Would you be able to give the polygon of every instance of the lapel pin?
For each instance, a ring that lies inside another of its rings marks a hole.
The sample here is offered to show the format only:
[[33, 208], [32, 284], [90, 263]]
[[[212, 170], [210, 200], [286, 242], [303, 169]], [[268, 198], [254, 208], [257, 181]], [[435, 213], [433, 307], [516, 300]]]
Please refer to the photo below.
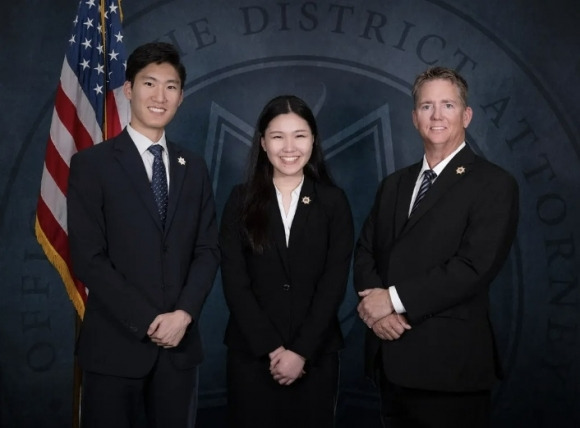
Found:
[[465, 173], [465, 167], [461, 166], [459, 166], [456, 170], [456, 174], [461, 175]]
[[304, 196], [303, 198], [302, 196], [301, 202], [306, 205], [310, 204], [311, 200], [312, 199], [308, 196]]
[[178, 159], [178, 163], [181, 165], [185, 165], [186, 163], [185, 159], [184, 158], [180, 156]]

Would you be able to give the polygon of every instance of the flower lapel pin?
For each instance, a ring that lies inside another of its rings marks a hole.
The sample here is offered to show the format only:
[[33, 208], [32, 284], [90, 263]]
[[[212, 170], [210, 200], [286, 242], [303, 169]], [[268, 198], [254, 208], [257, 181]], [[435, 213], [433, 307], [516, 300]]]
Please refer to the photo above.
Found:
[[459, 166], [456, 170], [456, 174], [461, 175], [463, 175], [464, 174], [466, 170], [465, 171], [465, 167], [461, 166]]
[[303, 196], [301, 200], [302, 203], [306, 205], [309, 205], [311, 202], [312, 201], [310, 197], [308, 196]]
[[178, 159], [178, 163], [181, 165], [185, 165], [186, 163], [185, 159], [184, 158], [180, 156]]

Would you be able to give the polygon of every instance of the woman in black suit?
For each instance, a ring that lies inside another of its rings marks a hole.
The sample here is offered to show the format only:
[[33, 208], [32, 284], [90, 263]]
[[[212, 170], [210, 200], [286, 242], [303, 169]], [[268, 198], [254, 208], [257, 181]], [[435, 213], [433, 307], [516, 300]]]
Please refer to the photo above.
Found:
[[258, 120], [251, 150], [247, 182], [233, 189], [223, 213], [220, 235], [222, 254], [222, 279], [230, 316], [225, 337], [227, 347], [228, 417], [231, 427], [302, 427], [333, 427], [337, 398], [339, 368], [338, 353], [343, 344], [337, 313], [344, 296], [349, 272], [353, 242], [353, 225], [351, 212], [345, 193], [333, 184], [324, 164], [316, 123], [312, 112], [304, 101], [294, 96], [281, 96], [273, 99], [265, 106]]

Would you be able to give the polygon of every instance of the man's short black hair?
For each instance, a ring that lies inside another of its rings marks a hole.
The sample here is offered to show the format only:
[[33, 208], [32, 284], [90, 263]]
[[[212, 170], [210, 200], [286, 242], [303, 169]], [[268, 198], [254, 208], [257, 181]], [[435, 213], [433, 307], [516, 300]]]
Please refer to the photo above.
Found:
[[184, 66], [181, 62], [180, 56], [174, 45], [164, 42], [152, 42], [141, 45], [134, 50], [128, 58], [126, 70], [126, 81], [130, 81], [132, 87], [137, 73], [150, 64], [154, 63], [156, 64], [169, 63], [175, 68], [179, 75], [181, 82], [181, 88], [183, 88], [186, 77], [186, 71]]

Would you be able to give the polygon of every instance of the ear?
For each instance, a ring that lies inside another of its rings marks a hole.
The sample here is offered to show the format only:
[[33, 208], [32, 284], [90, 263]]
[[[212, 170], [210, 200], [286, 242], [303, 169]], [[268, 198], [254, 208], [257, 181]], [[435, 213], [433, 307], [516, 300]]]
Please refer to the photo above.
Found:
[[183, 89], [181, 89], [180, 100], [179, 98], [178, 106], [180, 106], [184, 99], [184, 94]]
[[467, 128], [471, 121], [473, 114], [471, 107], [467, 106], [464, 111], [463, 114], [463, 127], [466, 128]]
[[261, 137], [260, 142], [261, 140], [261, 145], [264, 151], [267, 151], [266, 148], [265, 140], [264, 137]]
[[123, 92], [125, 96], [128, 100], [131, 100], [132, 95], [132, 91], [131, 82], [129, 81], [125, 81], [123, 87]]

